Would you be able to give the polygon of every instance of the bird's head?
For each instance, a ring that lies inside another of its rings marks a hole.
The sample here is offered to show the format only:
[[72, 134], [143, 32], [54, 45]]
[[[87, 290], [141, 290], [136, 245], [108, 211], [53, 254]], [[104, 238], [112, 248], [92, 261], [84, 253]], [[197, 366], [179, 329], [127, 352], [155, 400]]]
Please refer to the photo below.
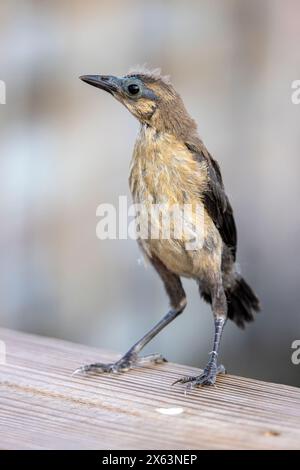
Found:
[[163, 131], [175, 134], [184, 134], [196, 129], [195, 123], [189, 116], [185, 108], [181, 98], [174, 89], [168, 78], [164, 77], [156, 70], [151, 72], [146, 70], [139, 70], [141, 71], [131, 72], [123, 77], [119, 77], [108, 75], [89, 75], [81, 76], [80, 79], [91, 85], [106, 91], [116, 98], [120, 102], [143, 124], [153, 127], [159, 132]]

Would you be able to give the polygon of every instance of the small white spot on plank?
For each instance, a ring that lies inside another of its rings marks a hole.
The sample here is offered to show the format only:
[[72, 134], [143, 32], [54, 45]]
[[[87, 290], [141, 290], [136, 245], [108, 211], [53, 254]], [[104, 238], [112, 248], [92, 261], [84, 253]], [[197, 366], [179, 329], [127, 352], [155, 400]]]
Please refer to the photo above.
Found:
[[183, 413], [183, 408], [179, 407], [174, 407], [172, 408], [157, 408], [156, 411], [161, 414], [166, 415], [174, 416]]

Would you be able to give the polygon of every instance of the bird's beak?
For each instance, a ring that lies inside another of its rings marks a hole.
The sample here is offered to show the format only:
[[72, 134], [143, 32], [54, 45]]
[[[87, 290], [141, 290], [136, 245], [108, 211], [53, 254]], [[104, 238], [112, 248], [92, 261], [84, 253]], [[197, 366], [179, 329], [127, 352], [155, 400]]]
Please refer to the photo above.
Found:
[[104, 90], [108, 92], [113, 95], [113, 93], [118, 91], [120, 87], [120, 79], [116, 77], [112, 76], [98, 75], [84, 75], [79, 77], [81, 80], [91, 85]]

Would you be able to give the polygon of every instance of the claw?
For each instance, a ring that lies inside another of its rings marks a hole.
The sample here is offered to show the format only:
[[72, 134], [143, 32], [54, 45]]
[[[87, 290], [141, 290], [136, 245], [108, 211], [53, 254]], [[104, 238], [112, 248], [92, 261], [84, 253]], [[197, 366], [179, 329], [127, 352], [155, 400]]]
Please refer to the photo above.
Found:
[[217, 371], [218, 374], [227, 374], [226, 368], [222, 365], [219, 365]]
[[158, 353], [153, 353], [155, 354], [150, 354], [145, 356], [139, 357], [137, 359], [137, 363], [139, 364], [150, 363], [159, 364], [164, 363], [169, 361], [165, 358], [165, 357]]
[[71, 377], [72, 377], [82, 372], [83, 372], [83, 367], [79, 367], [73, 371], [71, 375]]
[[196, 387], [209, 386], [215, 386], [216, 379], [217, 375], [227, 373], [223, 365], [213, 368], [207, 366], [204, 370], [202, 374], [198, 376], [188, 376], [177, 379], [176, 381], [172, 383], [172, 386], [178, 383], [183, 384], [187, 383], [186, 390], [190, 390]]
[[194, 380], [195, 378], [196, 377], [187, 376], [185, 377], [183, 377], [176, 380], [172, 383], [172, 386], [178, 383], [179, 383], [183, 384]]
[[94, 363], [94, 364], [85, 365], [78, 368], [72, 373], [72, 376], [76, 375], [80, 373], [85, 374], [89, 373], [87, 372], [95, 371], [99, 373], [107, 372], [110, 370], [111, 366], [111, 364]]
[[135, 366], [147, 363], [153, 363], [157, 364], [162, 363], [168, 361], [161, 355], [156, 353], [143, 357], [139, 357], [135, 354], [127, 354], [122, 358], [114, 363], [107, 364], [99, 363], [94, 363], [89, 365], [85, 365], [78, 368], [72, 373], [72, 376], [82, 373], [85, 374], [89, 372], [93, 372], [104, 373], [104, 372], [117, 374], [126, 372]]

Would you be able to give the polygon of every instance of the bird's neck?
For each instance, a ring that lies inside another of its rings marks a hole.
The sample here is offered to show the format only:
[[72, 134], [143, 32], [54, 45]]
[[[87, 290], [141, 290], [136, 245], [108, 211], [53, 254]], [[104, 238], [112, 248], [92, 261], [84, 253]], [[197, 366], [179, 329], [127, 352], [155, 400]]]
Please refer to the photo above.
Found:
[[182, 100], [179, 96], [176, 100], [167, 101], [161, 104], [156, 109], [147, 123], [148, 126], [153, 128], [158, 133], [162, 134], [164, 133], [169, 134], [181, 141], [189, 140], [190, 136], [197, 134], [197, 126], [194, 120], [190, 116], [187, 111]]

